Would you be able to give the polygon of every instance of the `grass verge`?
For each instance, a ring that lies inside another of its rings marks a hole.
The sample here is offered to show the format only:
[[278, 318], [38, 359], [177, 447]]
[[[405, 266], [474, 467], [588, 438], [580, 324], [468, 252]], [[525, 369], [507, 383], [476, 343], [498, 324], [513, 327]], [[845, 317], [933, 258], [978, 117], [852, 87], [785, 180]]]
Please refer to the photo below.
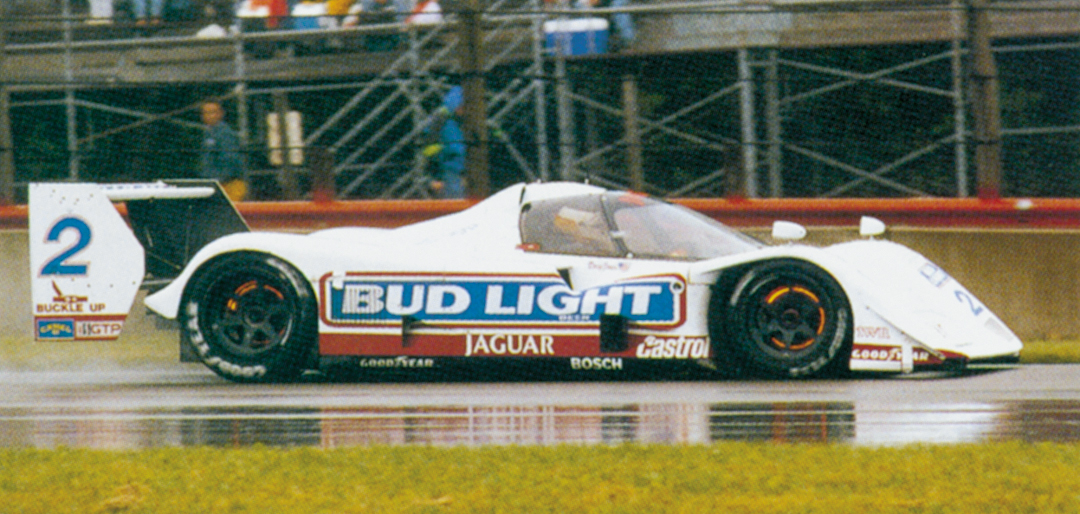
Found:
[[1080, 363], [1080, 341], [1072, 340], [1038, 340], [1025, 342], [1020, 361], [1027, 364], [1061, 364]]
[[163, 514], [216, 513], [579, 513], [880, 513], [1063, 513], [1080, 511], [1080, 444], [1005, 442], [973, 445], [862, 448], [840, 445], [782, 445], [762, 443], [723, 443], [706, 446], [595, 446], [440, 448], [434, 447], [377, 447], [325, 450], [311, 448], [175, 449], [120, 451], [60, 449], [0, 450], [6, 473], [0, 474], [0, 512], [33, 514], [122, 512]]

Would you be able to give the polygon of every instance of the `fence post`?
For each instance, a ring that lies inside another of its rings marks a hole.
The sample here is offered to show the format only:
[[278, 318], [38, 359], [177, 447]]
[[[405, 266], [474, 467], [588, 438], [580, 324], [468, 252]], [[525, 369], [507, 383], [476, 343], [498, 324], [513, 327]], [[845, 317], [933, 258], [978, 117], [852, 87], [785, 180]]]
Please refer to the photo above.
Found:
[[1002, 172], [1001, 153], [1001, 124], [998, 91], [999, 84], [996, 66], [991, 46], [991, 30], [987, 0], [969, 0], [968, 9], [968, 35], [971, 59], [972, 89], [975, 155], [978, 196], [983, 199], [993, 199], [1000, 197]]
[[282, 155], [281, 166], [277, 169], [276, 178], [286, 200], [296, 200], [300, 197], [297, 172], [292, 162], [292, 155], [295, 149], [289, 142], [287, 121], [290, 108], [286, 94], [282, 92], [275, 92], [272, 96], [273, 108], [277, 118], [277, 124], [276, 129], [278, 133]]
[[483, 37], [481, 0], [467, 0], [462, 16], [465, 46], [462, 56], [462, 67], [465, 77], [463, 84], [464, 94], [464, 132], [466, 143], [466, 181], [469, 198], [484, 198], [490, 194], [489, 160], [488, 147], [489, 138], [486, 121], [486, 114]]
[[311, 173], [311, 184], [312, 200], [318, 203], [329, 202], [334, 200], [336, 196], [333, 173], [333, 161], [331, 152], [325, 147], [318, 146], [308, 148], [308, 156]]
[[641, 141], [638, 120], [638, 90], [635, 76], [631, 73], [626, 73], [623, 78], [623, 96], [624, 128], [627, 145], [627, 164], [631, 189], [638, 191], [645, 191], [645, 179], [644, 174]]
[[13, 139], [11, 131], [10, 103], [10, 91], [6, 84], [6, 25], [3, 20], [8, 19], [8, 7], [6, 1], [0, 5], [0, 205], [14, 204], [14, 174]]

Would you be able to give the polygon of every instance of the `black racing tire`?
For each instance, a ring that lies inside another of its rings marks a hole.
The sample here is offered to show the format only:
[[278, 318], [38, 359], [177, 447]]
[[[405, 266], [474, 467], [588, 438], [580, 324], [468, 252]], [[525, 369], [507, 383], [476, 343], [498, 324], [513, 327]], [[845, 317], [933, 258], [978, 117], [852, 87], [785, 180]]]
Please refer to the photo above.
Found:
[[732, 353], [731, 358], [739, 369], [754, 375], [767, 378], [788, 378], [838, 376], [846, 373], [849, 365], [853, 329], [850, 303], [842, 288], [828, 272], [808, 262], [794, 259], [779, 259], [756, 264], [746, 269], [732, 287], [723, 307], [725, 350]]
[[220, 376], [236, 382], [281, 382], [294, 380], [302, 373], [314, 350], [317, 339], [317, 307], [314, 293], [306, 279], [294, 268], [277, 257], [260, 253], [240, 252], [215, 258], [202, 266], [188, 283], [181, 306], [181, 329], [201, 361]]

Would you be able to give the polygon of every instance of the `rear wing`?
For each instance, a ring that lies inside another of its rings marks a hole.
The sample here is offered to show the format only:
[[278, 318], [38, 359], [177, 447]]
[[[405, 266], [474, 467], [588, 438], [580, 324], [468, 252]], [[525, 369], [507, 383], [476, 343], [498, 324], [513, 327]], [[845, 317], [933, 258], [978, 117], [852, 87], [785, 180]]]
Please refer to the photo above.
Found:
[[128, 220], [135, 235], [145, 251], [145, 287], [155, 287], [166, 284], [177, 276], [195, 253], [207, 244], [225, 235], [250, 231], [249, 227], [215, 180], [170, 180], [148, 185], [143, 184], [106, 186], [106, 192], [113, 201], [126, 201]]
[[[197, 251], [210, 242], [227, 234], [250, 231], [246, 223], [215, 181], [197, 180], [172, 180], [138, 184], [34, 183], [29, 186], [29, 210], [30, 272], [35, 338], [39, 340], [110, 340], [119, 337], [135, 296], [141, 286], [155, 287], [173, 280]], [[113, 202], [125, 202], [130, 226], [113, 206]]]

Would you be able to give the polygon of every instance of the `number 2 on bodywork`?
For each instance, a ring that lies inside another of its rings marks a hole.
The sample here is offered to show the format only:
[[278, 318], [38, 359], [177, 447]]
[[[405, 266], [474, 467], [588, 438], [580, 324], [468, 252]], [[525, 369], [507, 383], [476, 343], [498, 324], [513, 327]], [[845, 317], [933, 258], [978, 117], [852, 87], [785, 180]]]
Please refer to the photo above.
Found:
[[104, 340], [118, 338], [128, 312], [142, 282], [145, 266], [143, 249], [105, 192], [97, 184], [45, 183], [31, 185], [29, 193], [29, 242], [32, 306], [36, 338], [52, 340]]
[[920, 274], [935, 287], [940, 288], [949, 283], [958, 284], [953, 292], [956, 299], [960, 302], [976, 317], [983, 313], [985, 309], [970, 293], [959, 287], [959, 285], [950, 275], [937, 265], [928, 261], [920, 267]]
[[45, 240], [48, 243], [60, 242], [60, 237], [62, 233], [71, 229], [76, 231], [78, 239], [58, 254], [47, 261], [41, 269], [40, 275], [86, 275], [88, 266], [84, 263], [69, 263], [68, 260], [86, 248], [92, 240], [92, 230], [86, 222], [78, 217], [66, 216], [56, 221], [50, 229]]

